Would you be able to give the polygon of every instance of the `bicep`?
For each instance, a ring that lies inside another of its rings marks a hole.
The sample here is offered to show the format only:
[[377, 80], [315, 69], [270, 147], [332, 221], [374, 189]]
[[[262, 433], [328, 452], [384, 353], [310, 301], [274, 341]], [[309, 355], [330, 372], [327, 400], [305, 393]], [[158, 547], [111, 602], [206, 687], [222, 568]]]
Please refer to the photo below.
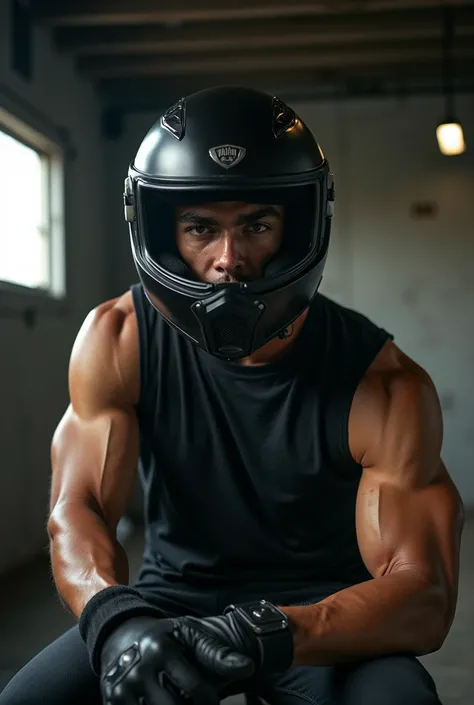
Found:
[[52, 446], [52, 472], [50, 506], [51, 512], [60, 510], [63, 505], [74, 503], [84, 503], [101, 515], [109, 526], [114, 528], [125, 510], [132, 492], [138, 464], [139, 442], [138, 424], [133, 411], [125, 409], [108, 409], [91, 417], [82, 418], [70, 405], [54, 434]]
[[377, 441], [371, 445], [369, 432], [366, 443], [367, 450], [356, 504], [356, 528], [361, 555], [369, 571], [376, 577], [402, 570], [411, 570], [430, 582], [441, 586], [455, 604], [458, 578], [460, 537], [463, 519], [462, 504], [458, 493], [440, 457], [442, 437], [442, 421], [438, 398], [431, 380], [424, 374], [420, 376], [409, 373], [394, 376], [385, 387], [387, 392], [385, 405], [380, 405], [380, 425], [375, 434]]
[[459, 547], [462, 524], [462, 506], [459, 495], [443, 464], [441, 460], [429, 483], [421, 485], [415, 483], [409, 487], [387, 480], [377, 468], [365, 469], [360, 482], [356, 508], [356, 529], [361, 556], [370, 573], [376, 577], [402, 570], [411, 570], [430, 581], [442, 582], [452, 591], [456, 592], [459, 563]]
[[72, 503], [85, 503], [101, 515], [110, 527], [116, 527], [132, 492], [138, 464], [139, 446], [139, 432], [134, 403], [138, 359], [133, 322], [123, 311], [117, 310], [110, 302], [88, 316], [76, 340], [71, 358], [70, 373], [70, 392], [71, 402], [57, 428], [52, 441], [52, 474], [50, 504], [51, 512], [60, 511], [60, 507]]

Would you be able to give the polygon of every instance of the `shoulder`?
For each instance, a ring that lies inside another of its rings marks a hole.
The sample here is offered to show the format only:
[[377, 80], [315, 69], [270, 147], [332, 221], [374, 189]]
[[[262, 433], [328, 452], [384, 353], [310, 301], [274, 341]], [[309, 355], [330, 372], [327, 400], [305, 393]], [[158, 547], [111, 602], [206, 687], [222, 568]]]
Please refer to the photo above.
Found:
[[111, 334], [120, 332], [125, 322], [129, 319], [134, 317], [134, 307], [131, 292], [127, 291], [123, 295], [105, 301], [99, 304], [88, 313], [79, 331], [79, 336], [89, 334], [99, 329], [107, 329]]
[[409, 453], [421, 454], [425, 452], [439, 457], [442, 438], [442, 417], [438, 395], [432, 379], [424, 369], [396, 346], [392, 341], [388, 341], [381, 349], [358, 386], [354, 397], [349, 420], [349, 443], [354, 459], [364, 467], [410, 462]]
[[85, 388], [100, 384], [110, 389], [110, 393], [129, 403], [137, 403], [139, 394], [139, 349], [137, 323], [131, 292], [127, 292], [121, 296], [103, 302], [89, 312], [78, 333], [72, 349], [70, 364], [70, 384], [75, 387]]
[[330, 336], [343, 337], [346, 341], [351, 340], [363, 346], [364, 345], [375, 343], [376, 349], [380, 341], [383, 341], [394, 338], [391, 334], [381, 327], [368, 316], [355, 309], [351, 308], [340, 303], [321, 294], [318, 294], [315, 301], [315, 312], [319, 314], [319, 323], [325, 321], [326, 334]]
[[328, 312], [328, 313], [341, 318], [346, 318], [357, 323], [371, 325], [375, 325], [368, 316], [349, 306], [341, 303], [319, 292], [318, 292], [315, 298], [315, 303], [321, 308]]

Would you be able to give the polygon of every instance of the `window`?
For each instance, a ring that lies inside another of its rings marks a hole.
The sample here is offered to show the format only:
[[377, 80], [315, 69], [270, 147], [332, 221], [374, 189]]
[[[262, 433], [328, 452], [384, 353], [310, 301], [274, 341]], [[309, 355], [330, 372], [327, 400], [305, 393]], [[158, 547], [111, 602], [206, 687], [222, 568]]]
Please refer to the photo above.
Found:
[[51, 297], [62, 298], [65, 293], [63, 174], [63, 159], [60, 147], [49, 139], [4, 110], [0, 108], [0, 190], [2, 205], [0, 220], [0, 287], [5, 283], [48, 293]]

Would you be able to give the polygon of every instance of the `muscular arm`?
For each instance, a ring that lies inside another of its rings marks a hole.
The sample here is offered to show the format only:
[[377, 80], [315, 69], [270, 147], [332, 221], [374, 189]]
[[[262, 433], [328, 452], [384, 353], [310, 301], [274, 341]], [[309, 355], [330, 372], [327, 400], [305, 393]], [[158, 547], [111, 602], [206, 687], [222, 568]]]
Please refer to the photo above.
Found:
[[90, 314], [82, 326], [72, 352], [69, 381], [71, 402], [54, 435], [52, 446], [52, 475], [50, 516], [48, 523], [54, 579], [60, 596], [78, 618], [84, 606], [93, 595], [111, 585], [128, 584], [128, 563], [125, 553], [116, 538], [116, 528], [131, 494], [137, 467], [139, 442], [134, 405], [138, 391], [138, 355], [133, 307], [124, 305], [125, 297], [104, 304]]
[[370, 373], [356, 396], [351, 413], [350, 434], [353, 455], [363, 467], [356, 508], [356, 525], [361, 556], [374, 579], [339, 592], [313, 606], [284, 608], [291, 621], [295, 639], [295, 664], [327, 665], [378, 655], [400, 652], [422, 655], [440, 649], [454, 617], [457, 594], [460, 537], [463, 523], [463, 512], [460, 498], [441, 460], [442, 422], [438, 398], [431, 381], [425, 373], [403, 356], [402, 361]]

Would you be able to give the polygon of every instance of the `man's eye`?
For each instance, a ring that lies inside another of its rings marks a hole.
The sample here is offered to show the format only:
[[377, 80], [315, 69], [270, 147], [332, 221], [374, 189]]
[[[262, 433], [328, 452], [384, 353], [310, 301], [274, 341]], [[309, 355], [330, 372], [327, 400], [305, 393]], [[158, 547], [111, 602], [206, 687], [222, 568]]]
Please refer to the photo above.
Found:
[[209, 232], [209, 230], [206, 226], [200, 225], [196, 225], [186, 228], [186, 232], [191, 234], [192, 235], [201, 236]]
[[267, 231], [270, 228], [266, 225], [261, 223], [255, 223], [251, 225], [249, 225], [248, 229], [252, 232], [259, 234]]

